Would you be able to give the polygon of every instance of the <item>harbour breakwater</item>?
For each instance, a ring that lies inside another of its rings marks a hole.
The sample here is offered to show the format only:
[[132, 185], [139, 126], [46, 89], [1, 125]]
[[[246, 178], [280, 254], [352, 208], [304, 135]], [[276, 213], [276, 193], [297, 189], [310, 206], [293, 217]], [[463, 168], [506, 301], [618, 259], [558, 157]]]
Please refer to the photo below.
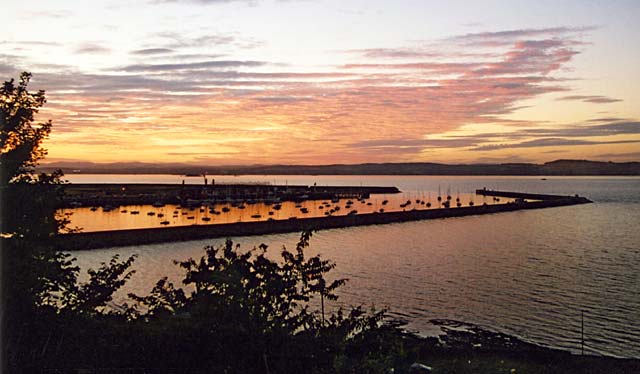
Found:
[[170, 204], [198, 204], [202, 202], [215, 203], [235, 201], [258, 201], [267, 202], [321, 200], [330, 200], [336, 198], [367, 198], [372, 194], [395, 194], [401, 192], [395, 187], [358, 186], [326, 186], [251, 184], [211, 184], [207, 183], [198, 185], [188, 184], [68, 184], [62, 186], [63, 191], [60, 208], [86, 206], [150, 205], [155, 203]]
[[538, 209], [592, 203], [588, 198], [576, 196], [545, 195], [486, 190], [482, 189], [475, 193], [493, 196], [516, 197], [516, 202], [503, 204], [481, 205], [451, 208], [438, 208], [423, 210], [411, 210], [321, 217], [303, 218], [292, 218], [284, 220], [274, 220], [185, 226], [158, 228], [134, 229], [65, 234], [58, 235], [54, 240], [57, 247], [62, 250], [80, 250], [192, 240], [238, 236], [246, 236], [328, 229], [412, 221], [497, 213], [531, 209]]

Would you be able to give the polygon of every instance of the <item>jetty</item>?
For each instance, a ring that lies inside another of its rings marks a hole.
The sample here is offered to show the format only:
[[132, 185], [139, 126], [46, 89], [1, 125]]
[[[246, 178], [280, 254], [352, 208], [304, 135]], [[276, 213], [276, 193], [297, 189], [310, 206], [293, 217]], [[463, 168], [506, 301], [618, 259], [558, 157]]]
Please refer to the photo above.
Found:
[[589, 199], [577, 195], [569, 196], [536, 194], [480, 189], [475, 193], [486, 196], [495, 196], [515, 198], [515, 202], [500, 204], [485, 204], [472, 206], [401, 211], [396, 211], [321, 217], [301, 218], [220, 224], [210, 224], [155, 228], [133, 229], [81, 233], [61, 234], [54, 239], [58, 248], [62, 250], [78, 250], [137, 245], [227, 237], [259, 235], [350, 227], [369, 225], [395, 223], [431, 219], [436, 219], [508, 212], [523, 210], [548, 208], [592, 203]]

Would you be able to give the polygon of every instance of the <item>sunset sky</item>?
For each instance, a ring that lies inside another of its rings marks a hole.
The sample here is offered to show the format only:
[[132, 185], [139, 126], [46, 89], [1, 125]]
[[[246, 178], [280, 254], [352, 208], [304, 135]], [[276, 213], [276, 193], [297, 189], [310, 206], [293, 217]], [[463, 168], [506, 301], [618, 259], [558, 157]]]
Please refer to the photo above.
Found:
[[33, 72], [32, 89], [46, 89], [48, 101], [39, 118], [54, 120], [47, 161], [141, 162], [210, 164], [308, 164], [415, 161], [455, 163], [482, 162], [544, 162], [562, 158], [625, 161], [640, 161], [640, 1], [389, 1], [235, 0], [61, 1], [2, 0], [3, 21], [0, 25], [0, 79], [7, 80], [24, 71]]

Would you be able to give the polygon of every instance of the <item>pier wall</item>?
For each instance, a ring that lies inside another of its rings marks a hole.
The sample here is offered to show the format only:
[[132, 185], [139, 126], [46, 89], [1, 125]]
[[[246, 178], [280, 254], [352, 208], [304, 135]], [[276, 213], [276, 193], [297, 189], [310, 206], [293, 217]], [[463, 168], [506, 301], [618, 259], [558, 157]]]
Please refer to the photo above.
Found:
[[78, 203], [84, 206], [93, 206], [146, 205], [161, 202], [165, 204], [181, 204], [190, 199], [199, 200], [204, 199], [221, 202], [226, 199], [241, 200], [268, 198], [277, 198], [284, 201], [319, 200], [329, 200], [335, 197], [353, 198], [368, 197], [372, 194], [393, 194], [401, 192], [395, 187], [359, 186], [317, 186], [295, 185], [245, 184], [211, 184], [205, 185], [183, 184], [70, 184], [61, 186], [64, 192], [60, 207], [70, 207]]
[[477, 189], [475, 194], [486, 196], [491, 196], [513, 198], [518, 198], [536, 200], [554, 200], [569, 199], [578, 197], [577, 195], [575, 196], [552, 195], [546, 194], [537, 194], [518, 192], [499, 191], [483, 189]]
[[467, 207], [441, 209], [415, 210], [396, 212], [373, 213], [338, 216], [302, 218], [253, 222], [243, 222], [224, 224], [198, 225], [140, 229], [116, 230], [112, 231], [62, 234], [55, 239], [57, 247], [61, 250], [79, 250], [123, 246], [140, 245], [158, 243], [239, 236], [263, 235], [276, 233], [299, 232], [306, 230], [316, 230], [402, 222], [495, 213], [529, 209], [537, 209], [572, 205], [590, 203], [591, 201], [583, 197], [561, 197], [525, 203], [512, 203], [493, 205], [482, 205]]

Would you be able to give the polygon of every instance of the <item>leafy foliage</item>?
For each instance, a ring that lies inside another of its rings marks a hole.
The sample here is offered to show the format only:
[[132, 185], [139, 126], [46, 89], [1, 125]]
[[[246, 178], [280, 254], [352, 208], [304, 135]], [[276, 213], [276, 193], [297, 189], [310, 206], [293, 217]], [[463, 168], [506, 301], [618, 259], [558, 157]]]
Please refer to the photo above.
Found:
[[58, 251], [50, 245], [50, 239], [61, 231], [69, 231], [67, 217], [58, 215], [56, 211], [63, 174], [58, 170], [51, 174], [36, 174], [35, 167], [47, 152], [41, 145], [51, 131], [52, 121], [36, 124], [35, 116], [46, 101], [44, 90], [32, 93], [27, 89], [32, 74], [24, 72], [17, 85], [13, 79], [5, 82], [0, 89], [0, 202], [0, 240], [2, 271], [2, 346], [8, 348], [5, 356], [13, 363], [32, 360], [32, 356], [22, 357], [21, 353], [34, 352], [39, 334], [39, 322], [50, 322], [45, 331], [50, 331], [58, 321], [56, 314], [94, 314], [105, 307], [114, 293], [132, 275], [127, 270], [133, 262], [133, 258], [121, 262], [116, 258], [96, 271], [90, 271], [88, 284], [78, 284], [79, 269], [71, 256]]
[[[51, 121], [34, 125], [35, 116], [46, 101], [44, 91], [30, 93], [27, 88], [31, 75], [23, 72], [17, 85], [13, 80], [5, 82], [0, 91], [0, 186], [2, 197], [2, 233], [11, 237], [2, 241], [3, 327], [2, 346], [6, 348], [4, 372], [41, 372], [43, 368], [70, 369], [89, 367], [134, 368], [176, 368], [170, 372], [195, 370], [199, 372], [277, 373], [292, 372], [319, 373], [388, 372], [390, 368], [406, 368], [403, 354], [386, 340], [399, 330], [385, 321], [384, 311], [366, 313], [359, 307], [345, 314], [342, 310], [325, 315], [325, 300], [337, 300], [336, 290], [346, 283], [345, 279], [328, 280], [326, 276], [336, 265], [317, 256], [306, 257], [304, 251], [309, 246], [310, 232], [303, 232], [294, 252], [282, 249], [280, 263], [267, 258], [267, 245], [243, 252], [230, 241], [220, 247], [207, 246], [201, 259], [176, 262], [185, 272], [183, 283], [187, 291], [176, 287], [166, 278], [161, 278], [147, 296], [129, 295], [133, 305], [114, 306], [113, 298], [135, 272], [131, 268], [136, 256], [122, 260], [116, 256], [96, 269], [89, 269], [87, 282], [79, 282], [80, 270], [72, 257], [51, 247], [49, 239], [67, 227], [67, 218], [54, 215], [63, 175], [59, 171], [49, 175], [35, 173], [36, 164], [47, 154], [41, 143], [51, 132]], [[316, 310], [319, 298], [321, 311]]]
[[52, 124], [50, 120], [42, 123], [35, 124], [35, 115], [46, 102], [45, 93], [41, 90], [35, 93], [30, 93], [27, 88], [32, 74], [23, 72], [17, 85], [13, 79], [3, 83], [0, 89], [0, 191], [2, 195], [2, 205], [0, 211], [0, 228], [2, 233], [34, 240], [45, 240], [65, 227], [68, 222], [65, 217], [55, 216], [55, 207], [60, 191], [54, 187], [62, 182], [63, 173], [58, 170], [49, 175], [36, 173], [35, 168], [40, 160], [48, 153], [42, 146], [42, 142], [49, 136]]
[[[268, 247], [263, 244], [246, 252], [230, 241], [219, 247], [206, 246], [202, 258], [176, 262], [185, 272], [183, 282], [190, 292], [177, 288], [165, 278], [159, 280], [148, 296], [128, 295], [135, 303], [124, 313], [134, 324], [141, 323], [150, 330], [170, 332], [173, 340], [182, 341], [198, 340], [197, 357], [193, 358], [195, 366], [236, 372], [360, 372], [359, 368], [370, 367], [366, 372], [387, 372], [391, 367], [402, 368], [403, 358], [392, 344], [386, 344], [381, 334], [392, 333], [398, 338], [397, 326], [385, 321], [385, 311], [367, 313], [360, 306], [345, 313], [341, 308], [324, 318], [313, 299], [338, 300], [336, 290], [345, 283], [345, 279], [327, 280], [327, 275], [336, 265], [317, 256], [307, 257], [304, 252], [309, 245], [311, 232], [303, 232], [294, 253], [282, 248], [279, 262], [267, 258]], [[183, 351], [183, 358], [193, 354], [191, 345], [188, 352]], [[217, 357], [209, 361], [204, 357]]]
[[50, 120], [34, 126], [35, 115], [46, 102], [45, 92], [41, 90], [35, 93], [31, 93], [26, 89], [31, 78], [31, 73], [23, 72], [20, 77], [20, 82], [16, 85], [13, 79], [5, 82], [0, 90], [0, 161], [2, 165], [3, 172], [0, 178], [0, 185], [4, 186], [12, 182], [38, 182], [37, 178], [34, 174], [34, 169], [38, 162], [48, 153], [42, 148], [41, 143], [50, 133], [52, 124]]

